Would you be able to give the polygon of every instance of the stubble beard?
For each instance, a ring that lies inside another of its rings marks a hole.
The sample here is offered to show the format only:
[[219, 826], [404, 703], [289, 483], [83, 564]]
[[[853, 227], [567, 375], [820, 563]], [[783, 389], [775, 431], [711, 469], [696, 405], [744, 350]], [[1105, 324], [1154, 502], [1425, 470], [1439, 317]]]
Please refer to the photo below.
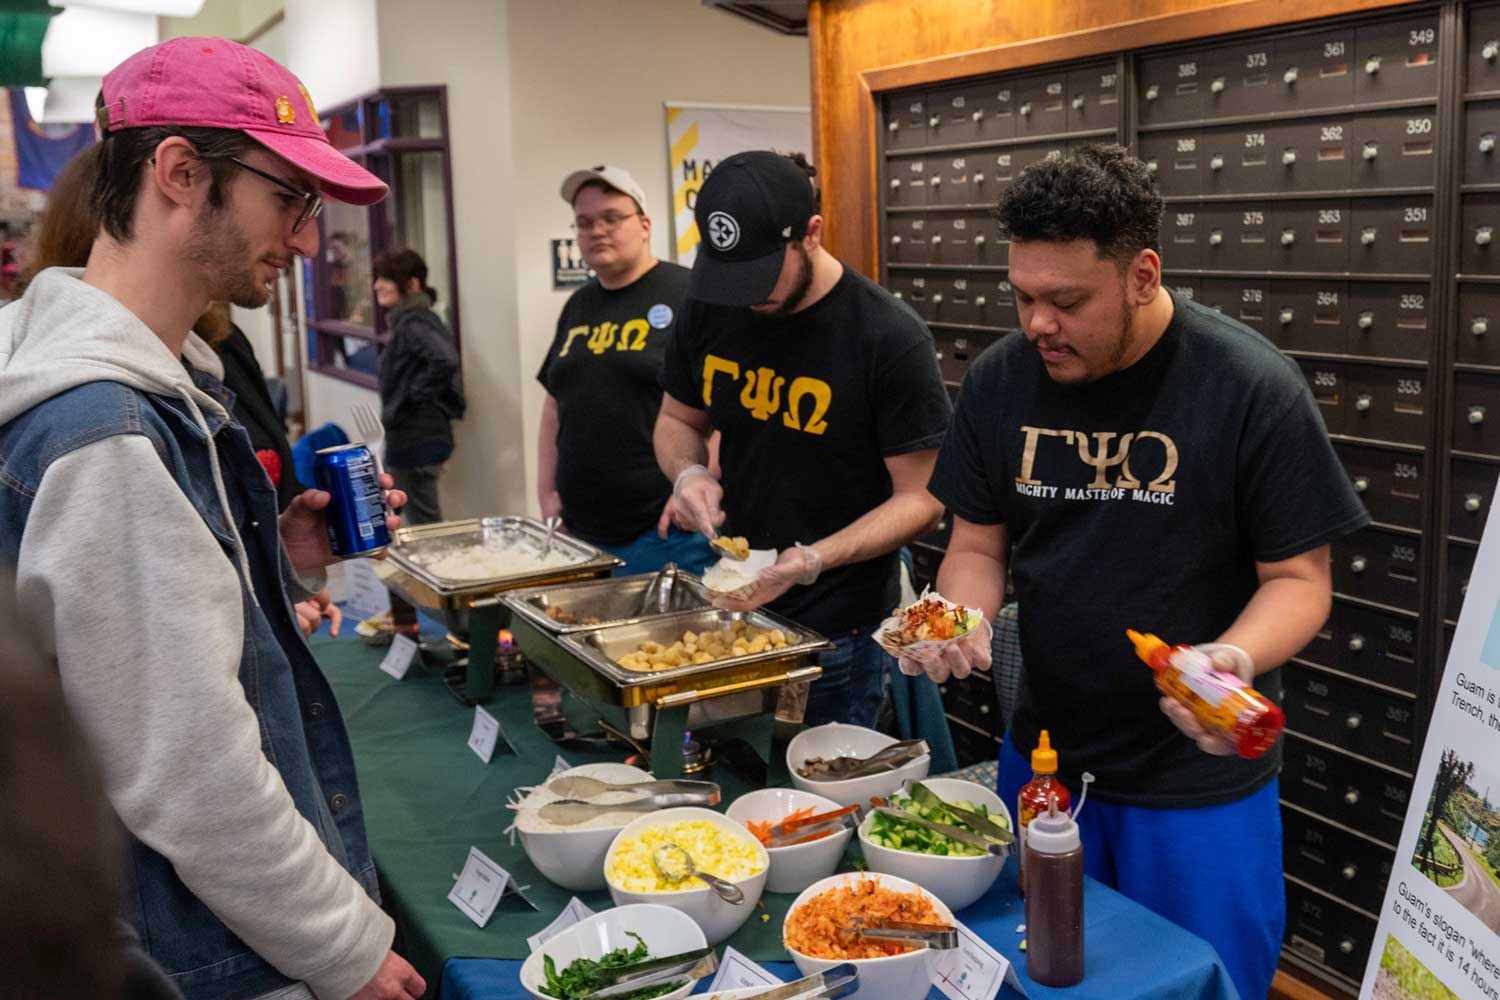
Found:
[[232, 222], [225, 207], [216, 208], [209, 204], [195, 222], [183, 251], [185, 257], [199, 268], [205, 276], [212, 301], [226, 301], [243, 308], [254, 309], [262, 307], [269, 301], [270, 292], [267, 286], [256, 280], [256, 261], [246, 262], [251, 253], [249, 240], [242, 229]]

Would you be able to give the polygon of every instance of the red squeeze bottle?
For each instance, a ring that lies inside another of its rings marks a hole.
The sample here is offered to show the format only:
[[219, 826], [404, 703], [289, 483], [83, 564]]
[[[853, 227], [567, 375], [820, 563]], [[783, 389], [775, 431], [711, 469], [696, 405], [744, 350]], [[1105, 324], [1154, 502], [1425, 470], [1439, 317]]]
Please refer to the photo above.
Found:
[[1284, 729], [1285, 715], [1278, 706], [1234, 675], [1218, 671], [1208, 657], [1191, 646], [1171, 646], [1156, 636], [1126, 630], [1138, 657], [1153, 670], [1157, 689], [1190, 709], [1201, 725], [1230, 739], [1241, 757], [1254, 758], [1263, 754], [1275, 744]]
[[1019, 791], [1017, 813], [1018, 847], [1018, 878], [1021, 894], [1025, 895], [1025, 848], [1027, 827], [1036, 816], [1049, 811], [1054, 798], [1058, 812], [1067, 813], [1071, 804], [1068, 791], [1057, 778], [1058, 754], [1051, 748], [1048, 730], [1041, 730], [1037, 747], [1031, 753], [1032, 779]]

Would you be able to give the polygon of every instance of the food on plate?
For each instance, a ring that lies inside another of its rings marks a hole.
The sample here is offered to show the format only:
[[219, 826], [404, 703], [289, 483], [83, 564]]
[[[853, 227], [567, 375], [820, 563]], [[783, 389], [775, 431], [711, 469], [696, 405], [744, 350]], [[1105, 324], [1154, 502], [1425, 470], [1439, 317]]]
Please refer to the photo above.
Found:
[[644, 672], [659, 671], [692, 664], [702, 664], [725, 658], [786, 648], [793, 639], [780, 629], [765, 630], [752, 627], [746, 621], [738, 620], [725, 629], [701, 632], [685, 631], [681, 638], [668, 645], [649, 640], [641, 643], [637, 651], [620, 656], [616, 662], [626, 669]]
[[[871, 818], [867, 839], [878, 846], [920, 854], [959, 857], [977, 857], [984, 853], [978, 848], [958, 841], [930, 829], [877, 811]], [[889, 800], [892, 806], [927, 820], [967, 829], [960, 819], [945, 808], [924, 805], [902, 795], [895, 795]], [[984, 804], [955, 800], [955, 805], [986, 817], [998, 825], [1009, 829], [1008, 817], [1002, 812], [991, 813]], [[998, 844], [1003, 843], [992, 837], [986, 837]]]
[[[634, 932], [626, 931], [627, 935], [637, 942], [633, 949], [621, 948], [606, 954], [598, 960], [580, 958], [573, 961], [559, 973], [551, 955], [543, 955], [545, 982], [539, 989], [545, 995], [563, 1000], [576, 1000], [608, 985], [604, 978], [599, 975], [600, 971], [624, 968], [651, 959], [645, 941]], [[676, 981], [643, 988], [620, 996], [615, 1000], [650, 1000], [673, 992], [680, 986]]]
[[717, 594], [731, 594], [755, 584], [759, 573], [747, 564], [727, 559], [722, 559], [704, 571], [702, 578], [705, 587], [711, 592]]
[[930, 596], [925, 595], [897, 613], [892, 619], [888, 619], [883, 631], [883, 638], [892, 645], [904, 646], [923, 641], [941, 641], [961, 637], [977, 626], [982, 620], [981, 613], [961, 605], [956, 605], [938, 596]]
[[888, 957], [910, 951], [913, 947], [895, 942], [854, 937], [841, 932], [850, 925], [852, 918], [895, 920], [920, 923], [941, 922], [929, 898], [919, 892], [907, 893], [884, 887], [877, 878], [871, 877], [834, 887], [805, 902], [788, 915], [784, 929], [784, 939], [787, 946], [807, 956], [838, 961]]
[[747, 538], [740, 536], [728, 536], [720, 535], [711, 540], [711, 545], [723, 551], [736, 559], [741, 560], [748, 559], [750, 548]]
[[480, 543], [436, 549], [428, 553], [418, 549], [407, 556], [437, 577], [458, 580], [479, 580], [527, 573], [545, 569], [566, 567], [585, 558], [574, 552], [558, 548], [543, 556], [538, 549], [520, 544], [497, 548]]
[[546, 610], [547, 616], [561, 624], [568, 625], [580, 624], [585, 625], [596, 625], [601, 623], [600, 619], [591, 615], [585, 615], [581, 616], [575, 612], [556, 606], [549, 606]]
[[706, 884], [696, 876], [675, 882], [663, 878], [652, 862], [652, 852], [663, 844], [674, 843], [690, 855], [698, 869], [728, 881], [744, 880], [758, 874], [765, 866], [748, 832], [742, 837], [709, 820], [683, 820], [649, 827], [622, 842], [606, 860], [605, 873], [611, 884], [626, 891], [639, 893], [662, 892], [705, 888]]

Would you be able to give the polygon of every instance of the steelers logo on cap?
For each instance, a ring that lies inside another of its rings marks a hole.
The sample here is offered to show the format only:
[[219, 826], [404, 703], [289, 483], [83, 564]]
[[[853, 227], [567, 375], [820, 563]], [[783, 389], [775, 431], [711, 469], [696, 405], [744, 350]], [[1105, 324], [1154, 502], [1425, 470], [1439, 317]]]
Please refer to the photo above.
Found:
[[736, 246], [740, 237], [740, 227], [736, 219], [723, 211], [714, 211], [707, 220], [708, 232], [708, 239], [715, 249], [722, 252], [730, 250]]

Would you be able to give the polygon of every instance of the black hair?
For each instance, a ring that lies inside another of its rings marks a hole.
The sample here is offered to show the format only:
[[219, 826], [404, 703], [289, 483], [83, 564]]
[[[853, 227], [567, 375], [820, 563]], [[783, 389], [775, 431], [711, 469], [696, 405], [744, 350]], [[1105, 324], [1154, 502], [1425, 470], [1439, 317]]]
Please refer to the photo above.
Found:
[[1001, 230], [1013, 240], [1057, 242], [1085, 239], [1095, 242], [1100, 258], [1113, 260], [1123, 268], [1144, 248], [1160, 253], [1159, 236], [1164, 201], [1147, 166], [1119, 144], [1090, 144], [1064, 157], [1038, 162], [1024, 169], [1015, 182], [1001, 194], [997, 210]]
[[791, 152], [777, 151], [784, 157], [789, 160], [806, 174], [809, 183], [813, 188], [814, 197], [813, 202], [813, 214], [821, 214], [822, 208], [822, 193], [821, 189], [814, 180], [818, 173], [817, 169], [800, 150]]
[[372, 273], [375, 278], [382, 278], [394, 282], [403, 298], [407, 293], [407, 287], [411, 279], [415, 278], [425, 293], [436, 303], [438, 295], [437, 291], [427, 284], [428, 268], [422, 257], [413, 250], [406, 248], [398, 248], [382, 252], [372, 262]]
[[257, 144], [243, 132], [228, 129], [170, 126], [136, 127], [105, 133], [100, 150], [99, 168], [90, 198], [91, 208], [108, 234], [123, 244], [132, 239], [133, 219], [141, 186], [142, 167], [155, 155], [157, 147], [168, 138], [181, 137], [191, 144], [209, 167], [212, 180], [208, 203], [216, 209], [223, 206], [223, 186], [236, 167], [225, 158], [243, 154]]

